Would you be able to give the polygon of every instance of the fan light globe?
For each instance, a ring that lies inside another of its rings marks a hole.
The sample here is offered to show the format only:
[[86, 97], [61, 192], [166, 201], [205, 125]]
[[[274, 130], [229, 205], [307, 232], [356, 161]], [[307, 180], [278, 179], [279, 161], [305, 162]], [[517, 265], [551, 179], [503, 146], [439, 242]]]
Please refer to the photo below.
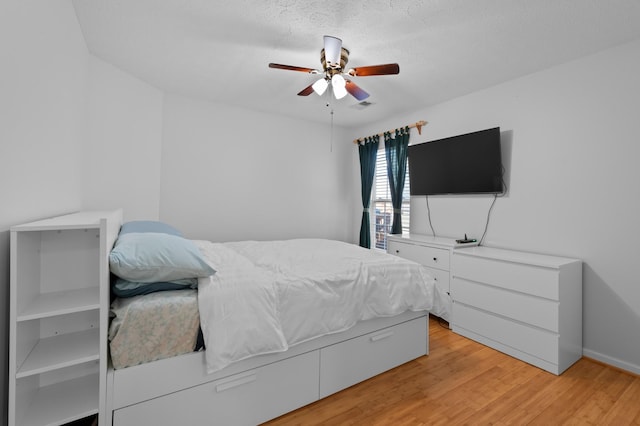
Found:
[[342, 40], [339, 38], [325, 35], [323, 38], [324, 40], [324, 46], [325, 56], [327, 63], [329, 67], [340, 67], [341, 54], [342, 48]]
[[344, 78], [339, 74], [335, 74], [332, 78], [332, 82], [333, 92], [336, 99], [341, 99], [347, 95], [346, 82]]
[[312, 85], [314, 92], [321, 96], [324, 93], [328, 86], [328, 82], [324, 79], [326, 78], [322, 78], [318, 80]]

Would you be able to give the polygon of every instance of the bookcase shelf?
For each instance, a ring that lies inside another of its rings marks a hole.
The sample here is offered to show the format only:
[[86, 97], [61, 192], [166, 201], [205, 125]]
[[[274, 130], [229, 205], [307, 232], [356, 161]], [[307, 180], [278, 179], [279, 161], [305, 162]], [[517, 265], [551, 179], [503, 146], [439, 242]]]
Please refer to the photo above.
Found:
[[20, 312], [17, 317], [17, 321], [25, 321], [90, 310], [100, 309], [100, 296], [99, 287], [94, 287], [72, 290], [67, 290], [41, 294]]
[[99, 360], [100, 355], [99, 350], [99, 342], [100, 334], [98, 328], [44, 338], [39, 340], [20, 367], [16, 374], [17, 378], [25, 377], [92, 361]]
[[98, 413], [98, 406], [97, 401], [99, 397], [100, 378], [98, 373], [68, 380], [37, 388], [28, 402], [27, 408], [19, 424], [26, 426], [53, 425], [62, 425]]
[[107, 336], [109, 301], [109, 278], [108, 255], [118, 234], [122, 221], [122, 210], [105, 212], [80, 212], [15, 226], [10, 229], [10, 306], [9, 397], [8, 424], [23, 426], [61, 425], [96, 414], [103, 419], [106, 403]]

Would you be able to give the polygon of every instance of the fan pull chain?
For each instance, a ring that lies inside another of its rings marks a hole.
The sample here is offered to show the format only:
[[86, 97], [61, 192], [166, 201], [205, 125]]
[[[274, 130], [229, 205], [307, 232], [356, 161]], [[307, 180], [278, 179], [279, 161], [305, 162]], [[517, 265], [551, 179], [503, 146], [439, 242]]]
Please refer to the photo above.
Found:
[[330, 144], [330, 152], [332, 152], [333, 144], [333, 138], [334, 128], [333, 124], [334, 124], [333, 120], [334, 116], [334, 112], [333, 107], [330, 112], [331, 116], [331, 125]]

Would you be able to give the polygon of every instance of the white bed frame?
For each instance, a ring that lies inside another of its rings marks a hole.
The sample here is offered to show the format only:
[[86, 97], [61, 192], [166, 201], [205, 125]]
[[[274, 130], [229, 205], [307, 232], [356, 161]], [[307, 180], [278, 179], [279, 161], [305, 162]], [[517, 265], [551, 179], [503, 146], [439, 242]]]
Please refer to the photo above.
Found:
[[206, 374], [204, 352], [198, 352], [118, 370], [109, 369], [107, 379], [107, 417], [99, 424], [116, 426], [151, 425], [256, 425], [301, 407], [428, 353], [428, 312], [406, 312], [398, 316], [365, 321], [344, 332], [326, 336], [297, 345], [282, 353], [253, 357], [232, 365], [214, 374]]

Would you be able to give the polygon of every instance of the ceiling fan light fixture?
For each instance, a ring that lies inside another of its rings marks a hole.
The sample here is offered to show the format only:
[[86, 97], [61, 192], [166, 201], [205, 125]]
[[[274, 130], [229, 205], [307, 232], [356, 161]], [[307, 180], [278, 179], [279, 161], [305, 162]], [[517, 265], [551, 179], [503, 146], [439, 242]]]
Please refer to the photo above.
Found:
[[314, 92], [321, 96], [326, 92], [329, 85], [331, 85], [335, 99], [343, 99], [348, 93], [359, 101], [369, 98], [369, 94], [352, 81], [350, 77], [358, 77], [399, 74], [399, 65], [395, 63], [368, 66], [346, 69], [349, 57], [349, 50], [343, 47], [341, 38], [324, 35], [324, 48], [320, 52], [321, 69], [316, 69], [273, 63], [269, 63], [270, 68], [304, 72], [312, 74], [322, 74], [323, 77], [310, 84], [296, 95], [301, 96], [308, 96]]
[[347, 95], [346, 82], [343, 76], [339, 74], [335, 74], [332, 78], [332, 82], [333, 92], [336, 99], [341, 99]]
[[312, 85], [314, 92], [321, 96], [326, 90], [328, 86], [328, 81], [324, 78], [322, 78], [318, 80]]
[[329, 67], [339, 67], [340, 65], [341, 54], [342, 46], [342, 41], [340, 38], [324, 35], [324, 44], [325, 58]]

